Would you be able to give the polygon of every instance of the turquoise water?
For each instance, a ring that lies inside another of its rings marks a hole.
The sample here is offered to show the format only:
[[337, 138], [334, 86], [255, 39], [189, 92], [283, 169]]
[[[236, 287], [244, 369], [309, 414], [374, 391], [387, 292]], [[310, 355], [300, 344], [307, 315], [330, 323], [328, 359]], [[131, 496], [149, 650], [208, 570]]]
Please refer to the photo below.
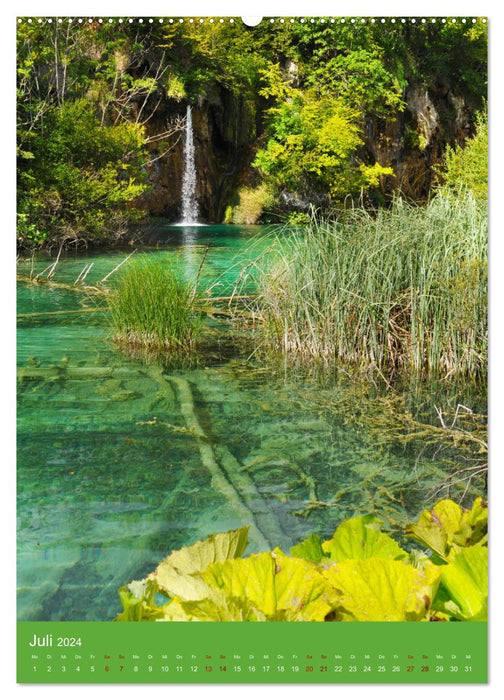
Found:
[[[375, 509], [384, 514], [390, 527], [400, 525], [432, 502], [432, 491], [456, 464], [457, 455], [413, 444], [406, 447], [382, 435], [372, 418], [403, 421], [397, 406], [405, 406], [435, 422], [434, 405], [472, 404], [475, 410], [484, 405], [484, 396], [454, 387], [410, 387], [386, 391], [372, 385], [362, 387], [348, 378], [310, 377], [263, 363], [251, 352], [253, 347], [216, 348], [194, 367], [151, 365], [123, 354], [112, 345], [106, 312], [53, 314], [99, 307], [101, 298], [76, 291], [20, 283], [18, 293], [18, 617], [22, 620], [111, 620], [120, 610], [118, 587], [148, 574], [168, 552], [216, 532], [252, 523], [250, 551], [278, 546], [286, 550], [314, 530], [328, 538], [342, 519]], [[194, 280], [206, 247], [210, 246], [200, 278], [201, 290], [213, 286], [214, 295], [230, 294], [239, 282], [241, 270], [259, 255], [266, 255], [272, 240], [268, 229], [257, 227], [223, 227], [173, 228], [160, 220], [150, 224], [147, 248], [134, 255], [160, 255], [178, 259], [188, 278]], [[101, 279], [132, 251], [70, 253], [62, 256], [53, 279], [72, 284], [85, 264], [95, 263], [86, 281], [90, 286]], [[205, 437], [198, 440], [190, 429], [190, 420], [196, 419]], [[33, 262], [20, 259], [19, 272], [27, 275]], [[33, 263], [35, 271], [43, 270], [48, 260], [38, 259]], [[232, 495], [221, 487], [220, 477], [232, 485]], [[229, 330], [225, 319], [220, 320], [222, 332]]]

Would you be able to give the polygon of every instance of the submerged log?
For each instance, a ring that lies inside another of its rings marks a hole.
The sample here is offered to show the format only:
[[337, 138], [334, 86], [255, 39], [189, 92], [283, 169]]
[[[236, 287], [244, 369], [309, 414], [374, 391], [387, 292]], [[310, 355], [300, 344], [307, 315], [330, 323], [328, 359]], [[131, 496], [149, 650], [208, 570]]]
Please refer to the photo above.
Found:
[[246, 472], [242, 471], [242, 466], [227, 447], [219, 444], [216, 448], [216, 453], [219, 457], [221, 464], [226, 471], [228, 477], [237, 488], [250, 508], [254, 508], [255, 516], [258, 524], [262, 531], [267, 535], [269, 540], [285, 551], [289, 551], [290, 545], [289, 538], [282, 528], [280, 522], [257, 489], [255, 483]]
[[108, 307], [92, 307], [94, 308], [89, 308], [73, 310], [48, 311], [42, 312], [21, 313], [17, 315], [17, 319], [20, 320], [42, 317], [50, 317], [67, 315], [88, 313], [103, 312], [108, 311]]
[[111, 291], [105, 287], [101, 288], [94, 286], [81, 285], [59, 282], [52, 279], [42, 278], [31, 278], [28, 276], [18, 274], [16, 278], [18, 282], [40, 286], [45, 286], [49, 287], [81, 292], [84, 292], [88, 294], [94, 294], [105, 295]]
[[119, 379], [130, 378], [137, 374], [137, 370], [132, 369], [125, 367], [72, 367], [62, 366], [38, 367], [30, 365], [17, 370], [17, 376], [19, 380], [47, 380], [59, 378], [73, 380], [100, 379], [115, 378]]
[[218, 460], [211, 442], [199, 423], [189, 383], [181, 377], [173, 376], [165, 377], [160, 368], [152, 368], [149, 373], [159, 384], [176, 387], [182, 413], [188, 430], [196, 441], [202, 462], [211, 475], [212, 479], [212, 486], [223, 494], [235, 512], [239, 516], [243, 523], [250, 526], [249, 534], [252, 545], [256, 551], [268, 551], [273, 547], [259, 527], [255, 515], [244, 501], [238, 490], [226, 474]]

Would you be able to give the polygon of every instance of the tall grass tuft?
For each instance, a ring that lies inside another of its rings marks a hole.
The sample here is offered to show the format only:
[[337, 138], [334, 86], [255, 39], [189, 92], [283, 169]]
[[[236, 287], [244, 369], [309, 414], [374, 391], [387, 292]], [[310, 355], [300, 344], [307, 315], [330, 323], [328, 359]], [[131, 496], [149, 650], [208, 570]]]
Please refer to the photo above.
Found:
[[109, 304], [112, 322], [115, 330], [114, 341], [133, 347], [159, 351], [191, 351], [196, 343], [200, 320], [195, 308], [196, 296], [191, 284], [184, 280], [181, 271], [169, 263], [151, 255], [146, 255], [125, 267], [118, 279], [111, 295]]
[[409, 370], [477, 375], [487, 370], [487, 208], [477, 203], [469, 192], [463, 192], [456, 198], [441, 191], [425, 206], [416, 206], [397, 199], [392, 208], [372, 214], [358, 207], [336, 221], [313, 220], [302, 233], [293, 231], [287, 243], [279, 241], [267, 267], [262, 265], [259, 280], [263, 320], [263, 344], [272, 351], [280, 351], [300, 360], [350, 363], [375, 368], [384, 373]]

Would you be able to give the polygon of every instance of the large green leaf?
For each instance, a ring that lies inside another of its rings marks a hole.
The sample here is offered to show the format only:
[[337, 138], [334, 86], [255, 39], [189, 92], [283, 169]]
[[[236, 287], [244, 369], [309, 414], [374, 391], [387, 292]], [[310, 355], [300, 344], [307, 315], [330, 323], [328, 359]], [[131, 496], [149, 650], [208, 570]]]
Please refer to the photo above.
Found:
[[454, 536], [453, 540], [454, 544], [460, 547], [468, 547], [473, 545], [486, 543], [487, 539], [488, 523], [488, 510], [487, 503], [482, 501], [480, 497], [476, 498], [470, 511], [464, 510], [462, 517], [461, 526], [458, 532]]
[[171, 598], [177, 597], [183, 600], [199, 600], [209, 596], [209, 586], [203, 581], [198, 573], [192, 574], [184, 574], [180, 572], [165, 561], [158, 568], [155, 574], [151, 575], [162, 593]]
[[486, 620], [488, 589], [488, 554], [487, 547], [480, 545], [475, 545], [461, 550], [450, 563], [442, 567], [441, 585], [437, 596], [434, 602], [434, 607], [442, 612], [446, 612], [456, 619], [465, 620]]
[[487, 524], [487, 508], [480, 497], [474, 501], [471, 511], [467, 511], [454, 502], [448, 499], [440, 501], [430, 510], [426, 510], [422, 512], [417, 523], [410, 523], [406, 528], [406, 534], [430, 549], [445, 563], [464, 547], [470, 546], [486, 540]]
[[289, 557], [277, 549], [272, 552], [253, 555], [247, 559], [234, 560], [212, 565], [202, 574], [202, 578], [209, 586], [218, 588], [230, 596], [249, 602], [268, 617], [277, 615], [282, 611], [290, 611], [297, 619], [322, 621], [336, 604], [336, 598], [331, 587], [321, 573], [311, 564], [303, 560]]
[[227, 595], [222, 591], [212, 590], [209, 598], [193, 601], [183, 601], [177, 598], [170, 602], [164, 609], [164, 621], [234, 621], [238, 622], [245, 621], [265, 621], [266, 617], [249, 602]]
[[440, 568], [430, 564], [422, 571], [409, 564], [391, 559], [371, 558], [341, 561], [322, 572], [340, 596], [338, 611], [343, 621], [417, 621], [425, 619], [437, 589], [441, 573]]
[[204, 541], [199, 541], [192, 545], [184, 547], [172, 553], [158, 566], [158, 570], [165, 562], [182, 574], [190, 574], [203, 571], [212, 563], [240, 557], [244, 554], [248, 543], [248, 535], [249, 527], [243, 527], [238, 529], [222, 533], [213, 534]]
[[322, 551], [333, 561], [343, 561], [347, 559], [363, 559], [373, 557], [380, 557], [397, 560], [406, 560], [409, 556], [392, 538], [380, 531], [380, 521], [371, 515], [353, 517], [341, 523], [336, 530], [332, 539], [322, 543]]
[[290, 610], [278, 610], [271, 615], [266, 615], [249, 602], [227, 595], [222, 591], [213, 591], [212, 597], [197, 601], [182, 601], [176, 598], [163, 608], [164, 614], [163, 621], [198, 621], [203, 622], [208, 621], [213, 622], [218, 621], [239, 622], [276, 621], [304, 621], [305, 617], [301, 613]]
[[212, 563], [220, 562], [242, 556], [248, 544], [248, 527], [243, 527], [236, 530], [214, 534], [207, 539], [173, 552], [161, 562], [149, 578], [157, 583], [161, 591], [172, 597], [177, 596], [186, 600], [197, 600], [203, 598], [207, 595], [207, 588], [199, 578], [191, 575], [203, 571]]
[[322, 548], [321, 539], [318, 535], [312, 533], [309, 537], [300, 543], [294, 546], [290, 550], [290, 556], [303, 559], [307, 561], [317, 564], [327, 556]]

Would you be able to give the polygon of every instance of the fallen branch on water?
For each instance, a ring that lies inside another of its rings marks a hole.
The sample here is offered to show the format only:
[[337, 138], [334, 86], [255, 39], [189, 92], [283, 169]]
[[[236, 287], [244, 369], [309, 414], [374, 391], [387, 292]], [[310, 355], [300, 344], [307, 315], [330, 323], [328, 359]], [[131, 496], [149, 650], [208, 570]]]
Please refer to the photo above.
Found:
[[41, 312], [21, 313], [17, 315], [17, 319], [20, 320], [31, 318], [60, 316], [67, 315], [88, 313], [101, 312], [107, 311], [109, 307], [96, 307], [92, 308], [89, 308], [73, 310], [47, 311]]
[[104, 282], [114, 273], [125, 263], [129, 260], [133, 254], [137, 252], [135, 248], [124, 260], [123, 260], [112, 270], [101, 280], [102, 284]]
[[67, 290], [84, 292], [90, 294], [97, 294], [104, 295], [108, 294], [110, 290], [104, 287], [102, 289], [95, 286], [85, 286], [60, 282], [55, 281], [51, 279], [36, 277], [32, 279], [25, 275], [18, 274], [16, 280], [21, 283], [32, 284], [53, 287], [51, 288], [65, 289]]

